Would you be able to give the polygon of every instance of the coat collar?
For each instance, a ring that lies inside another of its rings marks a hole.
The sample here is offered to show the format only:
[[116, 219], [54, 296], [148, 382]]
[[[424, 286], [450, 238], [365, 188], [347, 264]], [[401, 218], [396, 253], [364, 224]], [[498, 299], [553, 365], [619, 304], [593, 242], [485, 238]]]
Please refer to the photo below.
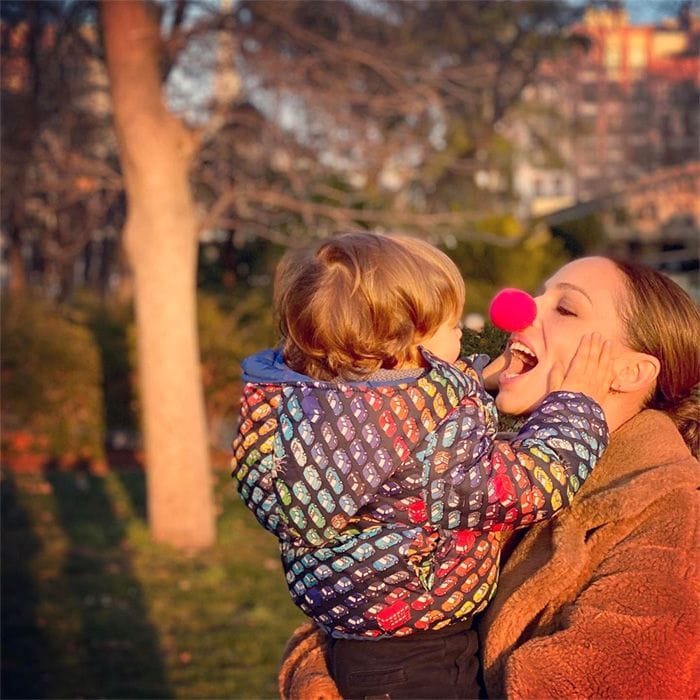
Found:
[[668, 415], [660, 411], [648, 409], [637, 414], [621, 426], [612, 434], [608, 448], [600, 463], [580, 491], [580, 498], [590, 498], [600, 491], [609, 487], [618, 481], [663, 465], [677, 462], [692, 458], [690, 451]]
[[671, 420], [665, 413], [654, 410], [644, 410], [625, 423], [613, 433], [607, 450], [591, 476], [584, 484], [569, 511], [562, 514], [566, 520], [581, 521], [588, 529], [614, 521], [633, 517], [646, 509], [649, 504], [669, 492], [690, 482], [697, 484], [697, 463]]

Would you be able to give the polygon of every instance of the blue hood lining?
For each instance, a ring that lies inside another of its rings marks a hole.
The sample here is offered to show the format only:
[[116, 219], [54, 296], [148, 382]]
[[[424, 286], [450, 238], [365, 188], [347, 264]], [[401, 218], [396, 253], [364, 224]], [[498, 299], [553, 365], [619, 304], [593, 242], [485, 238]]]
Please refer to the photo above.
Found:
[[[244, 359], [242, 363], [243, 375], [243, 380], [247, 382], [265, 384], [284, 384], [311, 383], [330, 386], [337, 386], [338, 382], [331, 382], [314, 379], [308, 376], [290, 369], [285, 362], [280, 348], [271, 348], [259, 352]], [[417, 378], [397, 378], [397, 379], [342, 381], [343, 385], [367, 387], [396, 386], [413, 383]], [[484, 355], [479, 355], [471, 360], [480, 373], [490, 359]], [[429, 353], [421, 349], [423, 355], [431, 366], [425, 369], [425, 374], [436, 363], [436, 359]]]
[[301, 383], [306, 384], [311, 383], [335, 387], [340, 383], [348, 386], [363, 387], [396, 386], [414, 382], [416, 378], [410, 377], [405, 377], [394, 379], [370, 380], [366, 379], [354, 381], [344, 380], [340, 382], [332, 382], [315, 379], [291, 369], [285, 363], [282, 353], [279, 348], [264, 350], [244, 359], [242, 363], [243, 375], [243, 381], [248, 382], [266, 384], [296, 384]]

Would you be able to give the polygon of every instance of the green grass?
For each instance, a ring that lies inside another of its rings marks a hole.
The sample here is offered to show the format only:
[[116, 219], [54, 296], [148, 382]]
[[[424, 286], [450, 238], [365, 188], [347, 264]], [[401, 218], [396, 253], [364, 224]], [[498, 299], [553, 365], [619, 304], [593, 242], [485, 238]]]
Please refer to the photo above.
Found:
[[293, 606], [286, 588], [274, 537], [263, 530], [242, 504], [227, 473], [217, 475], [216, 495], [219, 507], [219, 535], [216, 547], [204, 554], [188, 555], [151, 543], [144, 519], [144, 474], [139, 471], [114, 472], [104, 477], [81, 473], [16, 474], [4, 470], [2, 480], [2, 698], [276, 698], [276, 673], [282, 648], [291, 630], [306, 618]]
[[[2, 576], [2, 685], [0, 692], [2, 698], [276, 698], [276, 672], [282, 648], [291, 630], [306, 618], [294, 607], [287, 591], [274, 537], [263, 530], [243, 505], [227, 472], [217, 474], [216, 491], [219, 513], [217, 546], [204, 554], [189, 556], [150, 541], [145, 521], [145, 485], [142, 471], [115, 471], [103, 477], [79, 472], [49, 471], [37, 474], [20, 474], [2, 470]], [[497, 354], [504, 338], [495, 330], [489, 335], [465, 334], [465, 351]]]

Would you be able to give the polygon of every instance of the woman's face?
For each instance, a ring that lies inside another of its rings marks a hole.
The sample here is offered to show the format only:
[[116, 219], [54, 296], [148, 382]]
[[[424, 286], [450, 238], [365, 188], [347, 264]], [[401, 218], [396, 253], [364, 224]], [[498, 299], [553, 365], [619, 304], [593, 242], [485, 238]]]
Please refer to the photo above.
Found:
[[612, 262], [604, 258], [592, 257], [574, 261], [564, 266], [545, 283], [543, 292], [536, 297], [537, 313], [535, 320], [529, 327], [511, 335], [505, 355], [507, 364], [499, 379], [499, 392], [495, 403], [500, 411], [517, 415], [529, 412], [539, 404], [548, 392], [548, 378], [554, 363], [559, 361], [566, 370], [583, 336], [597, 331], [602, 337], [613, 341], [613, 358], [623, 344], [624, 337], [618, 310], [625, 293], [624, 276]]

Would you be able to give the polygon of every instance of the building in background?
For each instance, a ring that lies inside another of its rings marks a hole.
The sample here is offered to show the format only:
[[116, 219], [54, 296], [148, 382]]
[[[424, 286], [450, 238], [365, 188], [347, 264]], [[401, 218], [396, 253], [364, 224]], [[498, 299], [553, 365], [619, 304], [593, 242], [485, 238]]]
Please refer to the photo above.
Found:
[[[584, 238], [593, 236], [593, 245], [609, 255], [635, 260], [666, 273], [687, 290], [696, 300], [700, 301], [700, 279], [698, 262], [700, 254], [700, 162], [693, 161], [679, 165], [661, 168], [630, 183], [621, 190], [554, 211], [543, 217], [544, 222], [557, 234], [567, 237], [573, 231]], [[604, 239], [595, 240], [596, 232], [604, 232]]]
[[605, 236], [597, 245], [602, 251], [633, 258], [670, 272], [698, 297], [698, 265], [700, 241], [700, 179], [700, 121], [697, 116], [700, 81], [700, 19], [691, 14], [686, 4], [677, 18], [664, 20], [659, 26], [632, 25], [624, 8], [588, 9], [583, 20], [573, 31], [588, 40], [589, 48], [560, 63], [543, 65], [538, 80], [527, 89], [522, 111], [508, 128], [520, 147], [513, 166], [513, 187], [520, 204], [519, 214], [525, 218], [543, 218], [557, 228], [580, 217], [597, 216]]
[[576, 174], [576, 200], [584, 200], [622, 189], [632, 181], [661, 168], [697, 159], [700, 146], [697, 114], [700, 61], [697, 51], [700, 34], [700, 21], [686, 10], [678, 19], [666, 21], [659, 27], [630, 25], [625, 10], [590, 10], [578, 30], [591, 40], [591, 49], [581, 63], [577, 80], [571, 83], [575, 117], [582, 132], [581, 136], [575, 135], [573, 146], [574, 169]]

